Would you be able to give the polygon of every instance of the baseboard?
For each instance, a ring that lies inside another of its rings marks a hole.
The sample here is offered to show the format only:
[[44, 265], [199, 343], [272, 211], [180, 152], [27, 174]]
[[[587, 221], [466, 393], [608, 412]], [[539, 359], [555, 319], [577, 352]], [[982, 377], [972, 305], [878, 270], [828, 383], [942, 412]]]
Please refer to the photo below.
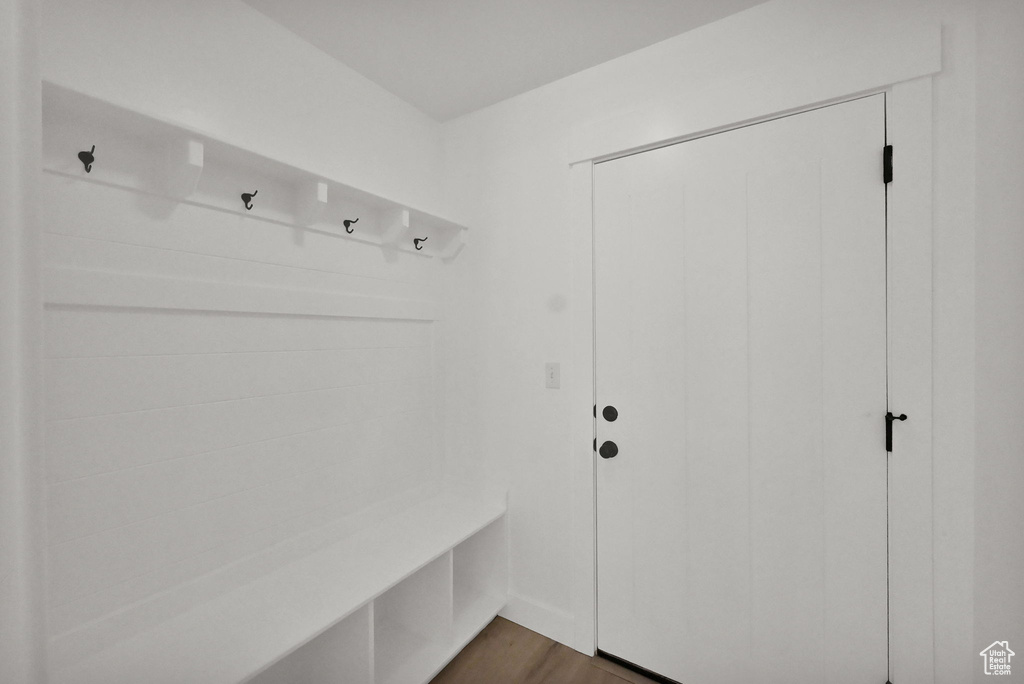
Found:
[[572, 615], [544, 604], [510, 593], [508, 597], [508, 603], [499, 615], [524, 627], [565, 645], [571, 647], [574, 634], [574, 620]]

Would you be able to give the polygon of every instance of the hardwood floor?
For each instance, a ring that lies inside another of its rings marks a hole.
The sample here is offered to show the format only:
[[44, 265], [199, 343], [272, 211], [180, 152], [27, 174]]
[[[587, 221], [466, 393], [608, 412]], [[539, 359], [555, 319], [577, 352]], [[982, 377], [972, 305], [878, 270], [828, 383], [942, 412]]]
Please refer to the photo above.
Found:
[[490, 624], [432, 680], [431, 684], [636, 684], [657, 684], [653, 681], [602, 659], [589, 657], [521, 626], [499, 617]]

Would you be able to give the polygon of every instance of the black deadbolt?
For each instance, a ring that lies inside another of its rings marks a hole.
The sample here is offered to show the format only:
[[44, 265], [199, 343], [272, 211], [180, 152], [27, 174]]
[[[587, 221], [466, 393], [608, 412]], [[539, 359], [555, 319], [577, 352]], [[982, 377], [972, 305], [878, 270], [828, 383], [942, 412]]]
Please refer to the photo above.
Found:
[[601, 446], [599, 450], [601, 457], [607, 459], [614, 458], [618, 453], [617, 445], [611, 441], [606, 441]]
[[618, 413], [617, 409], [613, 406], [606, 406], [603, 410], [602, 414], [605, 420], [609, 422], [614, 422], [618, 417]]

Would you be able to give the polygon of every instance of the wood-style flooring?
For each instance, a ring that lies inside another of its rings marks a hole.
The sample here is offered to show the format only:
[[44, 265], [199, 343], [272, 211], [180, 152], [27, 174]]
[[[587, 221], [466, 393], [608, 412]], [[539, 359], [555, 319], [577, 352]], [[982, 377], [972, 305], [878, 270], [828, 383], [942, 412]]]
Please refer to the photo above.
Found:
[[655, 684], [654, 681], [599, 658], [592, 658], [514, 623], [499, 617], [490, 624], [432, 680], [431, 684]]

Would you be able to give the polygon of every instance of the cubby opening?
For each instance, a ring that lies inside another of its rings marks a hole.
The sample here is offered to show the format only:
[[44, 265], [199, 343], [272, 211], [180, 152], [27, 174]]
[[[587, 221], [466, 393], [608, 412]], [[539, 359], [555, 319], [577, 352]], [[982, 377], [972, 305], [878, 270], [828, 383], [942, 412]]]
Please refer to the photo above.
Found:
[[460, 647], [469, 641], [497, 614], [507, 601], [507, 549], [504, 517], [494, 521], [455, 547], [453, 551], [453, 573], [454, 639]]
[[366, 605], [254, 677], [248, 680], [247, 684], [373, 684], [371, 631], [372, 627], [371, 607]]
[[374, 600], [374, 647], [376, 684], [420, 684], [429, 680], [451, 656], [452, 634], [452, 555], [450, 551], [425, 566]]

